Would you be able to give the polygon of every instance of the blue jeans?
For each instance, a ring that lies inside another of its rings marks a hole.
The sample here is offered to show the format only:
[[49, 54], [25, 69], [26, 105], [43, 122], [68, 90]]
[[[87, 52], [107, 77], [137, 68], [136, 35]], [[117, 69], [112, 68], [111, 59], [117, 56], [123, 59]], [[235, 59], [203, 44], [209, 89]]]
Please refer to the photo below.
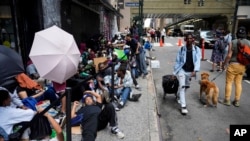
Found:
[[146, 75], [148, 74], [147, 69], [147, 67], [145, 59], [145, 51], [143, 50], [141, 50], [139, 54], [136, 54], [136, 58], [137, 66], [141, 74], [142, 72], [145, 76]]
[[[55, 102], [53, 101], [57, 100], [56, 92], [53, 87], [48, 87], [48, 88], [41, 96], [34, 98], [38, 101], [37, 102], [46, 100], [50, 100], [50, 103]], [[59, 102], [58, 103], [59, 105]]]
[[128, 98], [131, 91], [131, 88], [129, 87], [123, 87], [125, 88], [121, 89], [121, 91], [117, 89], [115, 89], [115, 94], [118, 96], [120, 96], [121, 101], [125, 104]]
[[5, 139], [3, 140], [8, 140], [8, 135], [2, 127], [0, 127], [0, 136], [1, 136]]

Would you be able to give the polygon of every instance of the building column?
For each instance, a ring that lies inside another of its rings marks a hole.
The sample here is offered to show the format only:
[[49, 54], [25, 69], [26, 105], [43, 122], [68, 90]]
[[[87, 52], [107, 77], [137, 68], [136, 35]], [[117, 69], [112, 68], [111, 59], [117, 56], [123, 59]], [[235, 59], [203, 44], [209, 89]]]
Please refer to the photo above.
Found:
[[160, 18], [160, 28], [161, 30], [164, 26], [165, 28], [164, 18]]
[[226, 15], [225, 15], [227, 19], [226, 25], [227, 23], [227, 29], [232, 33], [233, 33], [232, 29], [233, 31], [233, 14], [228, 14]]

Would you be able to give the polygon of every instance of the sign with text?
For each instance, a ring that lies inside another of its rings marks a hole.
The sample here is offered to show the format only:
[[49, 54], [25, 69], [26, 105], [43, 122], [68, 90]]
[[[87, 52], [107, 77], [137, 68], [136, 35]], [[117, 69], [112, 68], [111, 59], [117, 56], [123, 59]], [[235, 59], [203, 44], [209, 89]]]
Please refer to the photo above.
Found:
[[230, 125], [230, 141], [249, 141], [250, 137], [250, 125]]
[[125, 5], [127, 7], [139, 7], [139, 2], [126, 2]]

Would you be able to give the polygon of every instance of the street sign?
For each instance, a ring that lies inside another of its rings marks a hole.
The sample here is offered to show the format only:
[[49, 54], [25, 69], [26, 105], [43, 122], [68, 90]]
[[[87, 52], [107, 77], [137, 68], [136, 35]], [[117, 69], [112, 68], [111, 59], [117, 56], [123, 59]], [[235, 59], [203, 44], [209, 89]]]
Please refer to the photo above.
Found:
[[139, 2], [126, 2], [125, 5], [127, 7], [139, 7]]

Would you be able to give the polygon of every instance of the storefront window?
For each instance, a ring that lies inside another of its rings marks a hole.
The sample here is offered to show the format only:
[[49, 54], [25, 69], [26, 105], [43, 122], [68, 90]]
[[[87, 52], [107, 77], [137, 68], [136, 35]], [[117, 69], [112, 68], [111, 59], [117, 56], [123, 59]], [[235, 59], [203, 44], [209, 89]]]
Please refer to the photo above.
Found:
[[4, 45], [11, 48], [15, 49], [15, 43], [14, 28], [12, 19], [10, 6], [6, 5], [0, 5], [0, 45]]

